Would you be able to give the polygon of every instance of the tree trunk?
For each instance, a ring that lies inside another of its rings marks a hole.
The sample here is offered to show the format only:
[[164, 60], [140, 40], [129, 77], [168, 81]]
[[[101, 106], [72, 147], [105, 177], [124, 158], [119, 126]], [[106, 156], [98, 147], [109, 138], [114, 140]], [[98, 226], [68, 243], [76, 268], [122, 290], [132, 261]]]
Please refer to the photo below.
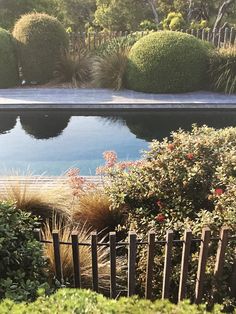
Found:
[[187, 20], [190, 22], [192, 20], [193, 16], [191, 15], [193, 15], [193, 11], [194, 11], [193, 9], [194, 5], [193, 0], [189, 0], [188, 12], [187, 16]]
[[159, 17], [156, 6], [156, 0], [148, 0], [148, 3], [150, 4], [154, 17], [154, 21], [155, 19], [156, 24], [159, 24]]
[[222, 20], [227, 10], [230, 6], [232, 4], [236, 1], [234, 0], [227, 0], [223, 2], [219, 9], [216, 19], [214, 26], [214, 30], [219, 28]]

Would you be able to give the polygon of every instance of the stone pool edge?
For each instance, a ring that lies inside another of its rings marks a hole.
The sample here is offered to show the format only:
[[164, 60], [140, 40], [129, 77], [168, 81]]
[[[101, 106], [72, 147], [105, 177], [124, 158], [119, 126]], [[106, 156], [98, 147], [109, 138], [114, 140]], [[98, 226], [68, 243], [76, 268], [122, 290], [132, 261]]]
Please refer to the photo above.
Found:
[[128, 90], [116, 91], [105, 89], [65, 89], [31, 88], [8, 89], [0, 90], [0, 110], [76, 110], [118, 110], [122, 109], [133, 110], [158, 109], [174, 109], [178, 110], [183, 109], [236, 109], [236, 94], [231, 95], [227, 95], [220, 93], [208, 92], [204, 91], [180, 94], [147, 94]]

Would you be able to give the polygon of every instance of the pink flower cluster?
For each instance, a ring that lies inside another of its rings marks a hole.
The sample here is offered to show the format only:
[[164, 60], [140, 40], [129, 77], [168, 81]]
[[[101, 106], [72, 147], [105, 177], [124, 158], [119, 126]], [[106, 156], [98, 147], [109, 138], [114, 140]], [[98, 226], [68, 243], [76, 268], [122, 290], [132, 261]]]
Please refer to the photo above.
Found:
[[99, 175], [106, 174], [109, 170], [113, 169], [120, 170], [126, 170], [133, 167], [138, 167], [143, 165], [144, 163], [144, 161], [143, 160], [137, 161], [129, 161], [117, 162], [117, 154], [113, 151], [107, 151], [103, 153], [103, 156], [105, 160], [105, 165], [103, 166], [98, 167], [96, 170], [96, 174]]
[[81, 176], [80, 175], [80, 171], [78, 168], [74, 168], [67, 171], [69, 172], [66, 173], [68, 177], [70, 186], [73, 192], [73, 196], [77, 197], [78, 196], [83, 192], [86, 190], [90, 189], [95, 188], [96, 185], [87, 181], [86, 179]]

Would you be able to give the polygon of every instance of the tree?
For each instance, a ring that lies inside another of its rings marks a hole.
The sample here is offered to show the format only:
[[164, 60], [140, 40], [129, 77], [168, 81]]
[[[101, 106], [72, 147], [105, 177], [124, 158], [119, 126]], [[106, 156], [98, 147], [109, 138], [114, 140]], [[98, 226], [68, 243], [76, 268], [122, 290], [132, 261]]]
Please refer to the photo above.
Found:
[[[107, 29], [113, 31], [122, 31], [137, 30], [140, 24], [140, 22], [146, 19], [152, 18], [153, 12], [150, 6], [150, 1], [144, 0], [97, 0], [97, 9], [95, 13], [95, 23], [104, 29]], [[154, 1], [151, 2], [154, 4]]]
[[50, 15], [53, 11], [54, 3], [52, 0], [36, 0], [38, 1], [32, 0], [0, 0], [0, 27], [2, 27], [6, 29], [12, 29], [15, 22], [20, 16], [26, 13], [34, 11], [41, 12], [49, 13]]
[[219, 28], [223, 18], [225, 14], [232, 4], [235, 3], [235, 0], [225, 0], [227, 1], [223, 1], [223, 2], [219, 8], [217, 16], [215, 21], [214, 28], [215, 29]]

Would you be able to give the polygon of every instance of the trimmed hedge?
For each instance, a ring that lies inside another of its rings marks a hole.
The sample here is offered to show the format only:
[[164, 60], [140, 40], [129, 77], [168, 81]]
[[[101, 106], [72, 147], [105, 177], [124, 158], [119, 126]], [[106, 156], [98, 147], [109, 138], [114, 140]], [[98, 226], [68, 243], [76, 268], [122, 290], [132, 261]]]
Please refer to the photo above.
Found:
[[166, 31], [161, 31], [150, 34], [140, 39], [132, 48], [130, 52], [127, 70], [127, 87], [134, 90], [139, 91], [157, 93], [169, 93], [188, 92], [201, 89], [204, 85], [206, 78], [208, 59], [208, 51], [207, 46], [194, 37], [190, 35], [178, 32]]
[[[122, 298], [117, 301], [115, 300], [109, 300], [104, 297], [103, 296], [87, 290], [71, 289], [62, 289], [48, 298], [44, 297], [40, 297], [36, 302], [29, 304], [22, 303], [20, 304], [16, 304], [11, 301], [6, 300], [0, 304], [0, 310], [1, 314], [31, 313], [35, 314], [39, 313], [43, 314], [60, 313], [73, 313], [84, 314], [88, 313], [105, 314], [152, 314], [160, 313], [165, 314], [181, 314], [186, 313], [199, 314], [208, 313], [203, 304], [202, 306], [190, 305], [187, 301], [183, 302], [178, 305], [172, 304], [166, 300], [160, 300], [153, 303], [147, 300], [139, 300], [135, 297], [131, 298]], [[214, 310], [214, 314], [220, 313], [220, 307], [216, 306]]]
[[19, 80], [18, 69], [18, 65], [16, 52], [16, 48], [14, 44], [14, 41], [10, 33], [4, 29], [0, 28], [0, 88], [5, 88], [12, 87], [17, 85]]
[[24, 79], [29, 82], [34, 81], [38, 83], [44, 83], [52, 79], [56, 64], [61, 51], [62, 50], [68, 49], [69, 41], [68, 36], [62, 24], [57, 19], [46, 14], [33, 13], [22, 16], [20, 20], [16, 24], [13, 31], [13, 35], [18, 42], [20, 61]]

